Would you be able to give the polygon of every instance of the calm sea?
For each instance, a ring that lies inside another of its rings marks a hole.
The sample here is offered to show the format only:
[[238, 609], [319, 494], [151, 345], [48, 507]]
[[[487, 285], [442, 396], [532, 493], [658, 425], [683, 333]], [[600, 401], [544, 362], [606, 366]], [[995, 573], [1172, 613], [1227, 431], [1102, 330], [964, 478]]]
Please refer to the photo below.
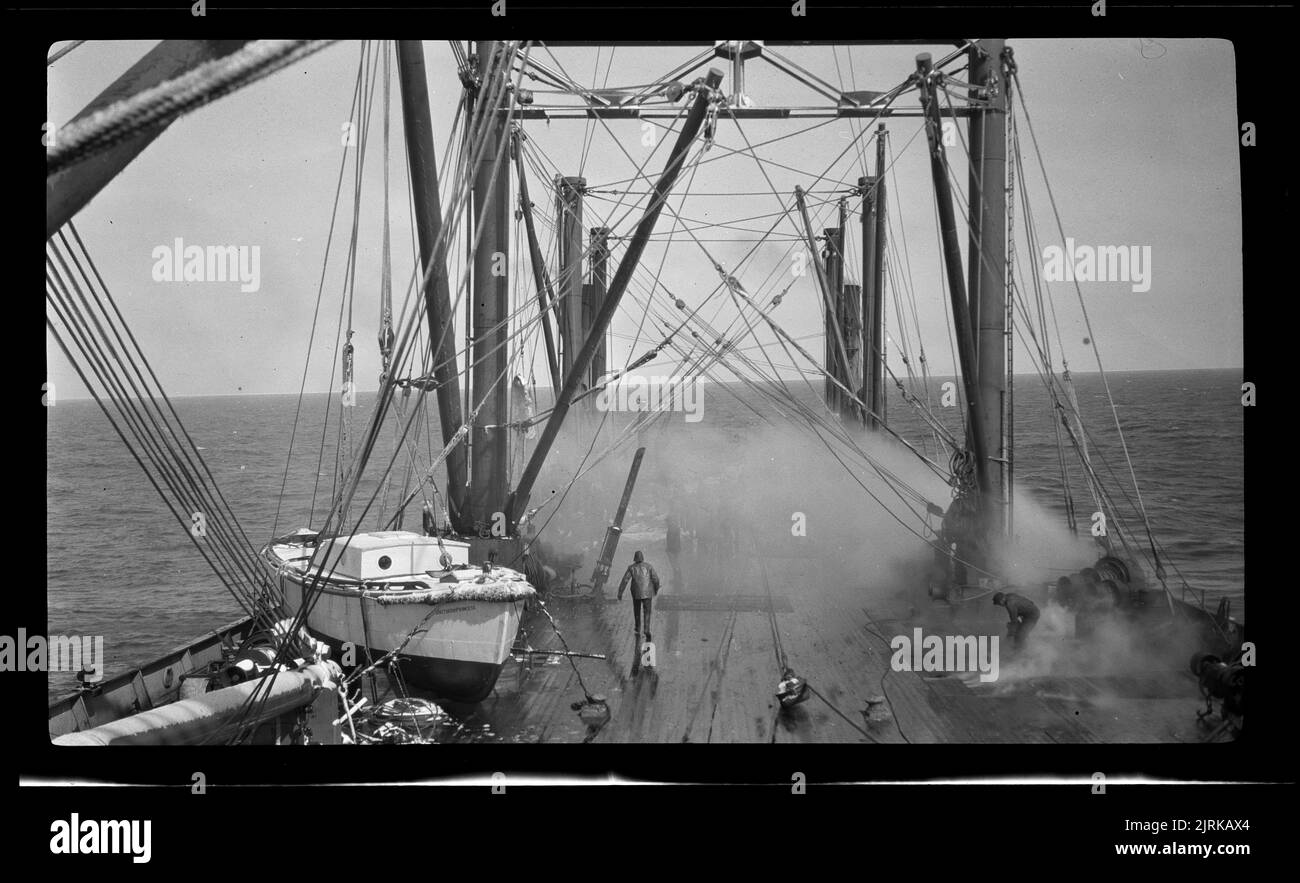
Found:
[[[48, 410], [47, 497], [48, 633], [104, 635], [108, 673], [143, 662], [240, 616], [240, 610], [195, 552], [186, 531], [164, 505], [93, 401], [61, 401]], [[1212, 604], [1221, 596], [1232, 597], [1234, 613], [1244, 616], [1244, 455], [1239, 371], [1123, 372], [1107, 375], [1154, 532], [1190, 585]], [[328, 505], [335, 466], [337, 407], [326, 430], [324, 418], [330, 396], [305, 396], [293, 448], [293, 468], [281, 495], [297, 396], [252, 396], [173, 399], [173, 403], [254, 546], [307, 522]], [[1038, 379], [1021, 376], [1016, 385], [1016, 482], [1065, 520], [1052, 410]], [[1128, 472], [1099, 375], [1075, 375], [1080, 407], [1095, 438], [1094, 463], [1112, 488], [1125, 486]], [[707, 419], [739, 433], [757, 417], [743, 402], [765, 408], [761, 395], [736, 385], [736, 396], [709, 394]], [[889, 420], [905, 437], [923, 438], [923, 425], [904, 403], [891, 396]], [[1072, 478], [1078, 517], [1086, 526], [1090, 504], [1077, 467]], [[62, 692], [74, 683], [72, 674], [51, 674], [50, 693]], [[436, 425], [419, 440], [421, 447], [438, 446]], [[361, 394], [357, 414], [366, 415], [369, 401]], [[398, 491], [393, 487], [384, 503], [390, 512]], [[942, 378], [931, 383], [936, 403]], [[393, 450], [387, 436], [379, 454]]]

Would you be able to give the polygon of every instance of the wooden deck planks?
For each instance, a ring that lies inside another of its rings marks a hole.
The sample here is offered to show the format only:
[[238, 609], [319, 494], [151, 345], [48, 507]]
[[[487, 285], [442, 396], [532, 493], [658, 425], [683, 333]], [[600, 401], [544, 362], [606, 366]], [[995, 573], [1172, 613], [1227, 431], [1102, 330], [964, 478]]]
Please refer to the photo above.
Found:
[[[1158, 672], [1122, 677], [1060, 677], [984, 684], [969, 676], [892, 671], [890, 640], [896, 634], [910, 634], [917, 617], [936, 617], [932, 609], [913, 610], [901, 597], [880, 600], [863, 588], [848, 587], [823, 559], [805, 556], [753, 557], [687, 574], [689, 594], [675, 604], [673, 588], [665, 584], [651, 620], [658, 668], [633, 677], [633, 613], [626, 595], [622, 602], [552, 601], [549, 606], [571, 650], [606, 653], [607, 660], [575, 660], [589, 691], [606, 696], [611, 715], [604, 727], [590, 731], [570, 705], [585, 697], [567, 658], [554, 666], [537, 661], [526, 678], [509, 662], [493, 696], [469, 713], [455, 741], [473, 741], [486, 724], [496, 741], [639, 742], [925, 743], [1195, 741], [1195, 688], [1187, 676]], [[781, 714], [774, 695], [781, 672], [766, 604], [769, 589], [778, 602], [774, 615], [789, 664], [821, 694]], [[528, 639], [534, 648], [560, 646], [544, 617], [533, 616]], [[867, 715], [869, 696], [886, 698], [889, 714]]]

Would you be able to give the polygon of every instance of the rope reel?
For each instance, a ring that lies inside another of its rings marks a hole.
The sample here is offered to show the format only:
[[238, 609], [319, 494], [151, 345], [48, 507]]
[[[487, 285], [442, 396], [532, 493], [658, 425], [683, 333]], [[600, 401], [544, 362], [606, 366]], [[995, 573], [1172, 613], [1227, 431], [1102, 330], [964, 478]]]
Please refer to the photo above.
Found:
[[372, 710], [369, 717], [380, 724], [387, 723], [406, 729], [413, 729], [419, 732], [438, 723], [446, 718], [446, 712], [433, 702], [419, 698], [395, 698], [385, 702]]

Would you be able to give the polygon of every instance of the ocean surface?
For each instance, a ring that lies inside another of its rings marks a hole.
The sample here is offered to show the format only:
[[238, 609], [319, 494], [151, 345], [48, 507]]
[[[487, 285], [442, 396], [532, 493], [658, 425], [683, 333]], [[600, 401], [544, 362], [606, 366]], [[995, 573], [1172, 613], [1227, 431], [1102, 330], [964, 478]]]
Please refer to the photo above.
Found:
[[[59, 401], [47, 412], [47, 502], [48, 634], [103, 635], [108, 675], [141, 663], [239, 617], [242, 611], [217, 580], [93, 401]], [[1186, 582], [1211, 605], [1227, 595], [1238, 618], [1245, 618], [1243, 421], [1239, 371], [1113, 372], [1107, 375], [1153, 532], [1168, 552], [1171, 588]], [[298, 398], [292, 395], [177, 398], [172, 402], [255, 549], [274, 535], [310, 523], [317, 526], [331, 495], [337, 447], [337, 406], [326, 427], [324, 417], [334, 396], [304, 396], [287, 480], [286, 469]], [[1052, 409], [1037, 377], [1017, 375], [1015, 394], [1015, 482], [1064, 524], [1065, 512]], [[1134, 493], [1100, 374], [1076, 374], [1074, 386], [1091, 435], [1093, 463], [1117, 496]], [[762, 392], [736, 384], [725, 390], [706, 386], [705, 423], [743, 436], [768, 406]], [[890, 391], [889, 422], [902, 435], [921, 443], [929, 434], [919, 417]], [[1078, 522], [1086, 530], [1092, 505], [1077, 465], [1071, 476]], [[72, 673], [50, 674], [51, 696], [76, 685]], [[355, 436], [359, 437], [374, 397], [358, 396]], [[438, 448], [436, 416], [417, 443], [425, 450]], [[393, 511], [399, 482], [379, 497], [385, 512]], [[949, 427], [959, 428], [958, 408], [937, 409]], [[944, 378], [931, 378], [931, 396], [937, 404]], [[377, 455], [392, 453], [391, 433], [386, 433]], [[818, 390], [800, 384], [804, 401], [815, 400]], [[620, 486], [598, 489], [616, 500]]]

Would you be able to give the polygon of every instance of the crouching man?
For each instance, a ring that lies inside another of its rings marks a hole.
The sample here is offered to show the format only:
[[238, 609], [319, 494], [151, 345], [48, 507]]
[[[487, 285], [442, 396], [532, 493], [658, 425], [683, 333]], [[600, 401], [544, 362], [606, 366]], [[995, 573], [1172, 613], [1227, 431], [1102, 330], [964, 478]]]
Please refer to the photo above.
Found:
[[1030, 633], [1040, 617], [1039, 608], [1030, 600], [1018, 594], [997, 592], [992, 599], [994, 605], [1002, 606], [1007, 610], [1010, 620], [1008, 627], [1008, 636], [1014, 648], [1018, 649], [1024, 646]]

